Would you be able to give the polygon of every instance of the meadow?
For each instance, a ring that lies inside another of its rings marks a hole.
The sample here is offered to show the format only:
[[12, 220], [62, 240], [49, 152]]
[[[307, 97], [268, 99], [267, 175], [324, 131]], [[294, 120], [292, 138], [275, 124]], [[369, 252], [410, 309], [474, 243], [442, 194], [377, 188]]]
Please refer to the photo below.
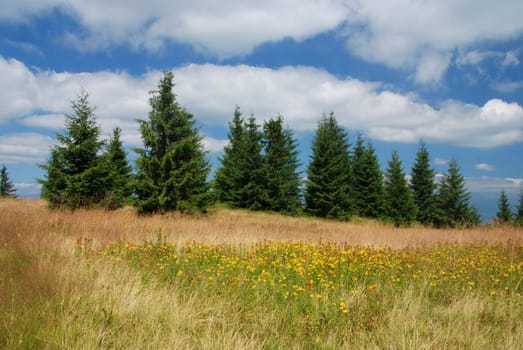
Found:
[[137, 216], [131, 208], [110, 212], [99, 210], [49, 211], [41, 200], [0, 200], [0, 348], [9, 349], [406, 349], [523, 349], [523, 228], [493, 225], [470, 229], [438, 230], [422, 227], [398, 228], [367, 220], [347, 223], [217, 208], [205, 217], [174, 215]]

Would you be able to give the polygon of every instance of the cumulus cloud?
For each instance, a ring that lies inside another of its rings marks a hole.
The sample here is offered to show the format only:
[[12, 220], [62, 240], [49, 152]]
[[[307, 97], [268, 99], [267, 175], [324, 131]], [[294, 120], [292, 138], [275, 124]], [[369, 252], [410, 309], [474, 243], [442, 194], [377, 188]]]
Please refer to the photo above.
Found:
[[21, 122], [23, 125], [31, 127], [41, 128], [55, 130], [62, 129], [64, 126], [64, 122], [65, 118], [63, 114], [36, 114], [24, 118]]
[[434, 83], [438, 83], [441, 79], [446, 71], [450, 61], [451, 57], [450, 53], [432, 52], [434, 53], [426, 53], [421, 56], [417, 65], [414, 77], [414, 80], [419, 83], [427, 85]]
[[289, 38], [300, 40], [335, 28], [345, 19], [347, 8], [345, 2], [340, 0], [314, 1], [316, 0], [259, 1], [227, 0], [218, 2], [209, 0], [185, 1], [152, 0], [146, 2], [139, 0], [118, 1], [100, 0], [83, 1], [71, 0], [44, 0], [36, 3], [31, 0], [18, 0], [5, 3], [0, 18], [19, 20], [36, 15], [54, 8], [70, 15], [78, 21], [84, 28], [81, 34], [77, 32], [65, 32], [65, 38], [80, 49], [98, 50], [107, 48], [112, 44], [125, 43], [133, 47], [156, 50], [169, 41], [188, 43], [197, 49], [221, 57], [227, 57], [247, 54], [255, 47], [261, 43]]
[[[340, 79], [323, 70], [310, 67], [285, 67], [274, 69], [246, 66], [223, 66], [206, 64], [186, 66], [174, 69], [178, 101], [194, 114], [199, 123], [225, 127], [232, 117], [234, 106], [238, 104], [246, 114], [254, 113], [260, 121], [282, 114], [290, 128], [299, 131], [310, 131], [316, 128], [317, 121], [323, 113], [334, 111], [341, 125], [353, 130], [363, 130], [376, 140], [402, 142], [417, 142], [421, 140], [482, 148], [490, 148], [523, 141], [523, 108], [518, 104], [493, 98], [481, 106], [453, 100], [444, 101], [439, 106], [432, 106], [420, 100], [414, 95], [389, 91], [381, 83], [361, 81], [350, 77]], [[83, 86], [90, 94], [90, 103], [96, 107], [96, 116], [106, 137], [116, 125], [123, 129], [123, 141], [136, 146], [141, 143], [137, 119], [146, 119], [149, 111], [148, 99], [150, 90], [155, 88], [161, 75], [160, 71], [151, 71], [141, 76], [132, 76], [125, 72], [72, 73], [48, 71], [31, 71], [20, 61], [3, 59], [0, 55], [0, 74], [4, 77], [0, 83], [0, 121], [17, 120], [27, 126], [56, 129], [60, 124], [60, 116], [70, 111], [70, 102]]]
[[212, 153], [213, 152], [221, 152], [225, 146], [228, 142], [228, 140], [221, 140], [207, 136], [205, 136], [202, 141], [205, 149], [206, 150]]
[[44, 162], [47, 158], [49, 153], [49, 148], [53, 143], [52, 139], [43, 135], [35, 133], [18, 133], [16, 134], [0, 135], [0, 158], [3, 164], [14, 164], [27, 163], [31, 164]]
[[[391, 67], [413, 69], [416, 73], [414, 77], [417, 82], [424, 83], [430, 79], [437, 82], [442, 79], [450, 60], [443, 60], [459, 48], [467, 48], [481, 41], [507, 39], [522, 34], [523, 24], [518, 17], [523, 11], [523, 2], [516, 0], [506, 0], [501, 2], [444, 0], [438, 1], [422, 1], [396, 0], [383, 2], [379, 0], [353, 1], [348, 18], [349, 28], [347, 32], [349, 49], [366, 60], [385, 64]], [[481, 57], [470, 57], [469, 60], [481, 61]], [[486, 16], [489, 20], [485, 21]]]
[[[22, 22], [34, 16], [43, 16], [54, 9], [70, 16], [81, 25], [80, 30], [64, 33], [62, 39], [81, 50], [104, 50], [115, 44], [125, 44], [137, 49], [159, 50], [169, 42], [187, 43], [195, 49], [220, 58], [245, 55], [262, 43], [291, 38], [298, 41], [329, 31], [336, 31], [346, 37], [348, 50], [365, 60], [384, 64], [390, 67], [410, 70], [415, 81], [423, 84], [439, 82], [446, 72], [452, 56], [456, 49], [470, 49], [480, 42], [513, 38], [523, 33], [523, 22], [519, 19], [523, 9], [523, 3], [519, 0], [486, 1], [464, 0], [417, 1], [403, 0], [333, 0], [317, 1], [313, 0], [261, 1], [226, 0], [218, 2], [209, 0], [185, 1], [151, 0], [146, 2], [139, 0], [118, 1], [104, 0], [81, 1], [77, 0], [6, 0], [2, 5], [1, 20]], [[506, 65], [518, 64], [519, 60], [514, 52], [508, 52], [504, 59]], [[481, 60], [481, 53], [477, 52], [464, 60], [471, 62]]]
[[479, 163], [475, 165], [475, 168], [482, 171], [494, 171], [495, 169], [495, 167], [489, 164], [485, 163]]

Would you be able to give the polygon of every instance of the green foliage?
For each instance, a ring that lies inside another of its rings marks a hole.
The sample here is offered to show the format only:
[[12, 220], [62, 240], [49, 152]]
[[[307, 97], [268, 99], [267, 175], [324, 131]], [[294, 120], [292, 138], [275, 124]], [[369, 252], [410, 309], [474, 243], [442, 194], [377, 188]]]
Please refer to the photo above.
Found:
[[229, 143], [224, 148], [223, 156], [219, 160], [221, 164], [216, 172], [214, 184], [214, 191], [217, 200], [224, 202], [233, 207], [237, 207], [241, 206], [242, 190], [247, 183], [247, 174], [244, 163], [247, 149], [247, 135], [245, 123], [238, 105], [235, 110], [232, 122], [229, 122], [229, 131], [228, 135]]
[[233, 119], [229, 124], [229, 143], [224, 149], [224, 155], [220, 159], [221, 165], [215, 175], [215, 194], [217, 199], [231, 206], [256, 210], [265, 210], [292, 213], [296, 213], [300, 205], [300, 184], [296, 146], [296, 142], [293, 138], [291, 130], [283, 128], [283, 118], [271, 119], [265, 123], [262, 132], [253, 115], [245, 122], [241, 115], [240, 108], [236, 107]]
[[355, 199], [356, 205], [355, 209], [357, 214], [364, 217], [375, 218], [383, 217], [384, 208], [383, 175], [380, 168], [374, 147], [370, 141], [364, 147], [364, 141], [362, 135], [358, 135], [354, 151], [352, 171], [353, 173], [353, 194]]
[[416, 156], [416, 158], [411, 170], [411, 186], [413, 197], [417, 210], [416, 220], [423, 224], [432, 224], [434, 221], [434, 213], [436, 208], [435, 193], [437, 186], [434, 180], [435, 176], [435, 171], [430, 166], [430, 155], [424, 143], [422, 142]]
[[437, 227], [459, 227], [473, 225], [478, 223], [479, 217], [475, 208], [472, 208], [469, 203], [471, 195], [466, 189], [465, 180], [463, 176], [460, 172], [461, 170], [456, 160], [452, 159], [449, 164], [448, 173], [443, 178], [439, 186], [439, 190], [437, 196], [437, 210], [435, 222]]
[[502, 189], [498, 203], [498, 210], [496, 214], [496, 221], [504, 223], [508, 223], [512, 222], [512, 214], [509, 201], [506, 192]]
[[416, 208], [413, 200], [411, 191], [404, 174], [399, 156], [397, 151], [393, 151], [392, 158], [389, 162], [384, 184], [384, 186], [386, 207], [385, 216], [397, 226], [408, 226], [415, 220], [416, 214]]
[[266, 198], [265, 183], [266, 179], [263, 167], [264, 158], [262, 154], [263, 144], [262, 145], [263, 134], [259, 129], [260, 126], [256, 123], [255, 117], [251, 116], [248, 120], [245, 126], [246, 134], [246, 141], [244, 159], [242, 163], [245, 174], [245, 184], [241, 191], [241, 195], [239, 207], [254, 210], [264, 210], [264, 205], [268, 199]]
[[162, 212], [178, 210], [184, 212], [205, 211], [211, 201], [210, 187], [207, 182], [207, 178], [210, 168], [203, 149], [202, 139], [194, 125], [193, 115], [179, 105], [173, 92], [174, 85], [172, 72], [166, 71], [160, 81], [158, 87], [158, 91], [153, 92], [149, 102], [151, 107], [148, 120], [139, 120], [144, 148], [135, 149], [138, 155], [136, 163], [137, 172], [136, 181], [136, 204], [140, 213]]
[[300, 206], [300, 176], [298, 170], [299, 163], [298, 160], [297, 144], [290, 129], [284, 129], [283, 124], [283, 119], [280, 115], [278, 118], [269, 120], [264, 123], [264, 133], [263, 141], [265, 154], [264, 155], [263, 170], [265, 178], [264, 185], [264, 197], [266, 201], [264, 206], [264, 210], [291, 213], [296, 213]]
[[308, 213], [319, 217], [347, 219], [352, 215], [353, 208], [350, 196], [351, 170], [349, 148], [346, 131], [338, 124], [334, 114], [330, 113], [328, 117], [324, 115], [319, 122], [313, 141], [311, 158], [308, 167], [305, 194], [305, 208]]
[[[205, 338], [208, 344], [217, 344], [206, 339], [223, 338], [223, 334], [242, 334], [249, 339], [248, 346], [226, 346], [222, 348], [343, 349], [450, 348], [455, 349], [484, 348], [521, 348], [523, 338], [520, 334], [523, 311], [521, 307], [521, 277], [513, 257], [523, 255], [523, 247], [516, 245], [511, 249], [483, 244], [444, 244], [402, 249], [341, 246], [333, 242], [308, 243], [294, 242], [261, 242], [241, 245], [193, 243], [146, 243], [119, 242], [105, 247], [97, 253], [110, 261], [138, 271], [144, 280], [152, 281], [146, 288], [166, 286], [172, 295], [166, 302], [171, 303], [174, 297], [196, 299], [197, 315], [206, 314], [209, 324], [201, 328], [201, 320], [193, 330], [191, 322], [181, 328], [192, 337]], [[132, 302], [138, 297], [132, 293]], [[207, 333], [211, 328], [213, 338]]]
[[516, 208], [516, 212], [514, 214], [514, 220], [517, 225], [523, 226], [523, 190], [521, 190], [519, 199], [518, 204]]
[[16, 197], [14, 185], [9, 178], [8, 172], [6, 166], [2, 164], [2, 167], [0, 171], [0, 198], [11, 197]]
[[127, 155], [123, 147], [121, 140], [121, 129], [117, 127], [118, 128], [113, 129], [113, 134], [108, 144], [105, 156], [107, 162], [107, 166], [109, 170], [107, 181], [108, 185], [108, 193], [106, 194], [105, 205], [107, 208], [112, 209], [119, 208], [127, 204], [130, 204], [132, 196], [132, 181], [131, 168], [127, 160]]
[[51, 150], [51, 155], [48, 163], [41, 166], [47, 173], [46, 178], [38, 180], [42, 185], [42, 197], [48, 200], [51, 208], [64, 207], [72, 208], [87, 207], [101, 204], [108, 189], [106, 181], [108, 174], [108, 169], [103, 159], [99, 154], [105, 142], [99, 140], [100, 131], [94, 116], [94, 107], [89, 106], [88, 93], [82, 90], [76, 100], [72, 102], [73, 114], [65, 114], [65, 133], [56, 135], [59, 145], [54, 146]]

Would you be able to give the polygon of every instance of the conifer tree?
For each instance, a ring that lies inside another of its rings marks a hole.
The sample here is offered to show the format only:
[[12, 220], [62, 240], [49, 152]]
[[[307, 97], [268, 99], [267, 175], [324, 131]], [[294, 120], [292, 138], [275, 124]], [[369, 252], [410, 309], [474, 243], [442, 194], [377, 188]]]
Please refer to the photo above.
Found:
[[435, 171], [430, 166], [430, 156], [425, 144], [421, 142], [420, 147], [416, 155], [415, 161], [411, 169], [411, 186], [413, 197], [417, 210], [416, 220], [425, 225], [434, 223], [434, 213], [436, 208], [435, 193], [437, 186], [435, 182]]
[[384, 210], [383, 175], [381, 171], [374, 147], [370, 141], [364, 147], [362, 135], [358, 135], [354, 151], [354, 158], [352, 170], [353, 172], [353, 191], [356, 202], [356, 211], [358, 215], [371, 218], [379, 218], [383, 216]]
[[330, 113], [328, 117], [324, 115], [318, 124], [312, 146], [312, 153], [308, 167], [305, 194], [305, 210], [312, 215], [329, 218], [348, 219], [352, 216], [353, 207], [350, 196], [351, 171], [349, 145], [346, 131], [338, 124], [334, 114]]
[[283, 125], [283, 119], [280, 115], [278, 118], [269, 120], [264, 123], [264, 134], [263, 138], [264, 152], [264, 159], [263, 168], [265, 179], [265, 197], [267, 201], [264, 206], [264, 210], [291, 213], [296, 213], [300, 205], [300, 176], [298, 170], [299, 163], [298, 160], [297, 144], [290, 129], [285, 129]]
[[218, 200], [226, 203], [234, 207], [241, 207], [242, 190], [247, 183], [247, 173], [244, 162], [245, 162], [247, 142], [247, 133], [244, 119], [242, 118], [240, 108], [237, 106], [234, 112], [233, 120], [229, 124], [229, 131], [228, 136], [229, 142], [224, 148], [223, 156], [219, 160], [221, 164], [217, 170], [215, 175], [214, 188], [215, 196]]
[[508, 223], [512, 222], [512, 213], [508, 197], [505, 191], [503, 190], [502, 189], [498, 203], [498, 210], [496, 214], [496, 220], [499, 222], [504, 223]]
[[113, 134], [108, 144], [106, 156], [107, 160], [107, 165], [109, 172], [107, 181], [108, 185], [108, 192], [106, 196], [106, 207], [113, 209], [118, 208], [130, 203], [132, 195], [132, 181], [131, 168], [127, 160], [127, 155], [123, 147], [121, 139], [121, 129], [117, 127], [113, 130]]
[[89, 106], [88, 93], [82, 90], [76, 100], [72, 102], [73, 114], [65, 114], [65, 129], [63, 134], [56, 134], [59, 144], [51, 148], [51, 156], [47, 164], [40, 166], [48, 172], [46, 178], [38, 180], [42, 185], [42, 197], [48, 200], [51, 208], [64, 206], [70, 208], [75, 208], [98, 205], [103, 201], [107, 190], [106, 182], [108, 169], [99, 154], [105, 142], [99, 140], [100, 129], [96, 122], [94, 114], [94, 107]]
[[416, 213], [411, 191], [404, 174], [399, 156], [397, 151], [393, 151], [391, 160], [389, 161], [384, 183], [385, 197], [385, 216], [397, 226], [409, 226], [415, 219]]
[[139, 120], [144, 147], [136, 150], [138, 157], [136, 161], [137, 174], [136, 179], [136, 204], [140, 213], [162, 212], [178, 210], [185, 212], [205, 211], [211, 201], [210, 187], [206, 180], [210, 169], [198, 129], [194, 128], [194, 120], [193, 115], [179, 105], [173, 92], [174, 82], [173, 72], [165, 71], [158, 85], [158, 90], [153, 92], [149, 101], [151, 108], [148, 120]]
[[241, 164], [245, 173], [245, 184], [241, 190], [240, 195], [240, 207], [253, 210], [263, 210], [268, 201], [266, 189], [266, 178], [263, 167], [264, 157], [262, 153], [263, 147], [262, 140], [264, 135], [260, 130], [260, 125], [257, 124], [254, 116], [250, 116], [245, 126], [246, 134], [246, 141], [244, 159]]
[[47, 164], [39, 166], [46, 171], [46, 178], [36, 180], [42, 185], [41, 190], [41, 197], [47, 200], [50, 208], [56, 208], [67, 207], [67, 199], [66, 190], [67, 186], [66, 163], [62, 150], [59, 146], [55, 146], [50, 151], [50, 157]]
[[15, 192], [14, 184], [12, 182], [9, 178], [9, 177], [6, 165], [2, 165], [2, 167], [0, 171], [0, 198], [12, 197], [16, 197]]
[[363, 216], [363, 209], [365, 205], [366, 200], [363, 194], [362, 186], [364, 186], [362, 178], [364, 177], [364, 163], [366, 152], [363, 136], [359, 133], [358, 133], [352, 154], [352, 164], [351, 162], [352, 179], [351, 194], [353, 199], [354, 207], [354, 213], [360, 216]]
[[471, 207], [469, 203], [471, 195], [466, 188], [465, 179], [460, 172], [461, 170], [456, 160], [452, 159], [449, 163], [448, 172], [443, 178], [440, 183], [437, 198], [437, 211], [435, 221], [437, 227], [458, 227], [476, 224], [478, 220], [478, 215], [475, 209]]
[[516, 208], [516, 212], [514, 214], [514, 218], [515, 224], [519, 225], [523, 225], [523, 188], [521, 191], [520, 189], [520, 194], [518, 204]]

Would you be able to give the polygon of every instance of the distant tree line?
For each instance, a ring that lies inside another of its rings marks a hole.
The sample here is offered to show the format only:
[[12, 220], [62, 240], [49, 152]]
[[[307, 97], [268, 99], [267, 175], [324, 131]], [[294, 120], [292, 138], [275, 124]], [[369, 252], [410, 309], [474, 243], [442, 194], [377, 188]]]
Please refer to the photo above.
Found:
[[16, 197], [15, 193], [16, 191], [14, 185], [10, 179], [8, 173], [6, 165], [2, 165], [2, 167], [0, 171], [0, 198], [4, 198], [11, 197], [13, 198]]
[[[338, 123], [333, 113], [323, 116], [318, 123], [312, 144], [312, 152], [305, 174], [300, 174], [296, 139], [281, 115], [258, 124], [254, 116], [245, 119], [237, 105], [229, 126], [228, 141], [213, 180], [207, 181], [211, 168], [192, 114], [178, 104], [174, 90], [174, 75], [168, 71], [160, 79], [157, 90], [151, 92], [149, 117], [145, 120], [138, 120], [144, 147], [135, 149], [137, 156], [134, 167], [130, 166], [121, 139], [121, 129], [115, 128], [109, 140], [100, 140], [100, 130], [86, 92], [82, 91], [72, 103], [73, 114], [66, 114], [65, 130], [57, 135], [58, 144], [51, 148], [50, 159], [40, 167], [46, 171], [45, 177], [39, 180], [42, 186], [42, 197], [48, 201], [51, 208], [103, 207], [113, 209], [132, 204], [142, 213], [177, 211], [190, 213], [204, 212], [215, 202], [221, 202], [231, 207], [348, 220], [355, 216], [384, 220], [399, 226], [408, 226], [414, 222], [437, 227], [463, 227], [477, 224], [480, 220], [477, 210], [469, 204], [470, 196], [456, 160], [450, 161], [447, 173], [437, 182], [435, 170], [430, 167], [430, 155], [425, 145], [421, 143], [408, 179], [397, 152], [393, 151], [385, 173], [381, 171], [373, 144], [358, 133], [353, 145], [349, 141], [348, 134]], [[502, 192], [497, 219], [506, 222], [514, 220], [523, 224], [523, 194], [515, 214], [511, 213], [506, 194]], [[10, 190], [4, 178], [5, 166], [2, 172], [2, 195]]]

